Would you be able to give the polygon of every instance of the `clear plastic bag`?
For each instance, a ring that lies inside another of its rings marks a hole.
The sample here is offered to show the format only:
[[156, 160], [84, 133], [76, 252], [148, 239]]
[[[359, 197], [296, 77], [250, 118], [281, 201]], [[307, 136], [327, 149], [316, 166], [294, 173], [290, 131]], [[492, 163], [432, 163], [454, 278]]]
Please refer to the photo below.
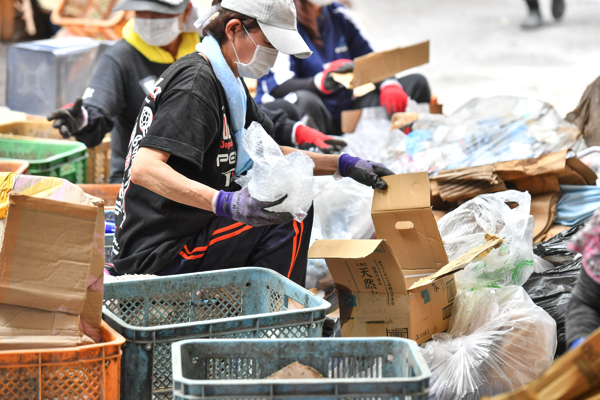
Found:
[[253, 166], [246, 175], [236, 180], [243, 187], [247, 186], [251, 197], [261, 201], [274, 201], [286, 195], [288, 196], [281, 204], [267, 209], [276, 212], [288, 212], [293, 215], [296, 220], [300, 222], [305, 218], [312, 202], [319, 192], [313, 173], [315, 165], [311, 159], [302, 152], [294, 152], [284, 156], [281, 151], [278, 144], [266, 133], [260, 124], [253, 122], [243, 137], [243, 145], [253, 161]]
[[[522, 285], [529, 277], [533, 271], [533, 252], [532, 248], [534, 220], [530, 213], [531, 196], [526, 192], [510, 191], [481, 195], [465, 203], [441, 218], [437, 223], [450, 262], [473, 248], [486, 242], [486, 235], [497, 236], [505, 240], [501, 247], [493, 250], [483, 258], [470, 264], [462, 271], [455, 275], [458, 289], [475, 289], [485, 287], [497, 288], [509, 285]], [[511, 209], [507, 203], [519, 205]]]
[[500, 289], [492, 289], [486, 288], [473, 291], [460, 291], [455, 300], [450, 328], [447, 333], [434, 334], [433, 339], [422, 345], [422, 353], [432, 373], [430, 399], [441, 400], [475, 400], [483, 396], [491, 396], [509, 391], [535, 379], [552, 364], [556, 347], [556, 323], [544, 310], [534, 304], [521, 286], [508, 286]]
[[412, 154], [406, 154], [402, 148], [403, 144], [398, 142], [397, 156], [395, 160], [386, 159], [396, 172], [401, 173], [410, 172], [415, 169], [434, 173], [441, 170], [490, 164], [496, 162], [537, 157], [547, 153], [574, 147], [581, 142], [581, 135], [576, 127], [563, 119], [550, 104], [538, 100], [518, 97], [501, 96], [484, 99], [476, 98], [470, 101], [448, 116], [422, 114], [412, 127], [413, 131], [427, 131], [430, 137], [422, 142], [422, 147]]

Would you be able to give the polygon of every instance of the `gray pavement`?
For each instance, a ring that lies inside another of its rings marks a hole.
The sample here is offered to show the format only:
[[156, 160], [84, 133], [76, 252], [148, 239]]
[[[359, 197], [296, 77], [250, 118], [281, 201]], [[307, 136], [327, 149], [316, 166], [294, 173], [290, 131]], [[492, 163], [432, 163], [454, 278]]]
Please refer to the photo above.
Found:
[[[438, 95], [446, 113], [451, 112], [471, 98], [498, 95], [514, 95], [538, 98], [554, 105], [563, 116], [575, 107], [586, 86], [600, 74], [600, 1], [569, 1], [563, 22], [555, 23], [550, 16], [550, 0], [540, 0], [542, 13], [547, 23], [540, 30], [525, 32], [518, 27], [526, 12], [525, 2], [520, 0], [352, 0], [353, 7], [378, 51], [402, 45], [410, 45], [426, 39], [431, 40], [431, 63], [413, 70], [427, 75], [434, 93]], [[0, 44], [0, 106], [5, 104], [6, 45]]]

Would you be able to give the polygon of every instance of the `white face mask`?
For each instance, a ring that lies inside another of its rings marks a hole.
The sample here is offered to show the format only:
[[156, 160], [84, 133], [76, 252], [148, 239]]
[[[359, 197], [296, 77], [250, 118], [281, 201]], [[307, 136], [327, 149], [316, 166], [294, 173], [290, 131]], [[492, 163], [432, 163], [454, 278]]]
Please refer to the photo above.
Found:
[[237, 66], [239, 75], [246, 78], [257, 79], [267, 74], [273, 66], [276, 60], [278, 54], [277, 50], [258, 45], [254, 41], [244, 26], [243, 27], [250, 38], [257, 48], [252, 59], [249, 63], [245, 64], [241, 62], [232, 41], [233, 49], [238, 59]]
[[145, 42], [150, 45], [160, 47], [165, 46], [173, 42], [178, 37], [181, 32], [179, 24], [179, 17], [177, 16], [170, 18], [160, 18], [156, 19], [144, 18], [134, 18], [134, 30], [141, 38]]

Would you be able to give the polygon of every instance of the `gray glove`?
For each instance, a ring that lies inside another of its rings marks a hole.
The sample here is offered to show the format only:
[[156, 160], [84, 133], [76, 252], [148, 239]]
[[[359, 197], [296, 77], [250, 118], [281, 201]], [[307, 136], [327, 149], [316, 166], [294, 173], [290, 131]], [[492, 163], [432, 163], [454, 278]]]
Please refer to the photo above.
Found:
[[390, 170], [383, 164], [365, 160], [345, 154], [343, 154], [338, 161], [338, 171], [341, 176], [346, 177], [350, 177], [358, 182], [371, 187], [383, 190], [387, 189], [387, 183], [380, 177], [394, 175], [394, 172]]
[[82, 106], [83, 102], [81, 98], [78, 98], [72, 106], [68, 108], [64, 108], [56, 110], [47, 116], [48, 121], [54, 120], [53, 127], [59, 130], [60, 134], [65, 138], [69, 138], [71, 136], [75, 136], [76, 132], [78, 132], [83, 124], [83, 117]]
[[271, 212], [264, 209], [283, 203], [282, 202], [286, 199], [287, 195], [275, 201], [267, 202], [254, 199], [250, 195], [247, 187], [239, 191], [235, 192], [219, 191], [214, 207], [215, 214], [219, 216], [224, 216], [254, 227], [268, 225], [281, 224], [292, 219], [292, 215], [288, 213]]

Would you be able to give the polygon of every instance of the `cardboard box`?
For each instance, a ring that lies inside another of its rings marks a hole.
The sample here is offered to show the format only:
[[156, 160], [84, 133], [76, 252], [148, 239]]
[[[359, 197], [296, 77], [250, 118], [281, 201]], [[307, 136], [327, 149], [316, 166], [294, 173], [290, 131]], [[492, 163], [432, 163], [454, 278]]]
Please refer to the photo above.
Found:
[[378, 240], [317, 240], [309, 250], [308, 258], [324, 258], [335, 282], [339, 297], [342, 336], [388, 336], [409, 338], [421, 343], [431, 338], [434, 333], [442, 332], [448, 329], [456, 288], [453, 273], [501, 243], [502, 239], [490, 237], [488, 242], [450, 263], [448, 261], [433, 213], [429, 204], [429, 181], [426, 173], [385, 176], [389, 188], [385, 191], [376, 190], [373, 201], [372, 213]]
[[71, 346], [90, 342], [83, 335], [99, 341], [99, 328], [101, 321], [104, 257], [103, 252], [104, 220], [102, 199], [90, 199], [80, 188], [61, 179], [7, 174], [0, 174], [0, 245], [0, 349], [31, 348], [32, 344], [43, 347]]
[[429, 62], [429, 41], [406, 47], [402, 47], [391, 50], [380, 52], [373, 52], [354, 59], [354, 68], [353, 72], [343, 74], [333, 73], [332, 78], [350, 90], [369, 84], [380, 82], [386, 79], [393, 77], [398, 73], [403, 71]]

